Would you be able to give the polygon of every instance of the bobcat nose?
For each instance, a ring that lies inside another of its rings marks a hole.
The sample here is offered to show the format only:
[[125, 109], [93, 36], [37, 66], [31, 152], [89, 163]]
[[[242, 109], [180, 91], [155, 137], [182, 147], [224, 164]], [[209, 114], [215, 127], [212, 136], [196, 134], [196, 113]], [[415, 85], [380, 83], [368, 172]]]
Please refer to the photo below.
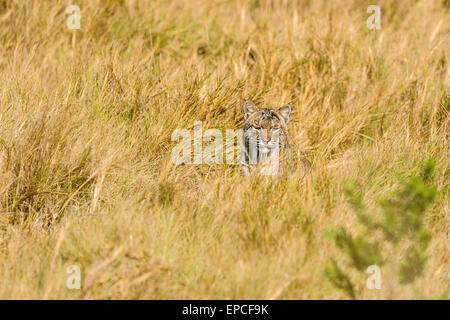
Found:
[[264, 129], [262, 129], [261, 132], [261, 140], [266, 143], [270, 141], [271, 139], [270, 130]]

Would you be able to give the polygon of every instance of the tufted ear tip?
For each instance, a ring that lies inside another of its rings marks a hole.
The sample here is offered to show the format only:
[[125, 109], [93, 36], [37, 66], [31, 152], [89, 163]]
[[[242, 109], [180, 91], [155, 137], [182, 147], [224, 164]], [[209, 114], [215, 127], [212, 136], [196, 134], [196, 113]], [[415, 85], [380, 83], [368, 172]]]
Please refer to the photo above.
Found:
[[286, 123], [288, 123], [290, 118], [291, 108], [290, 104], [288, 104], [278, 109], [278, 113], [279, 113]]
[[252, 102], [248, 100], [244, 100], [243, 109], [244, 113], [244, 117], [246, 121], [253, 113], [254, 113], [258, 110], [257, 106]]

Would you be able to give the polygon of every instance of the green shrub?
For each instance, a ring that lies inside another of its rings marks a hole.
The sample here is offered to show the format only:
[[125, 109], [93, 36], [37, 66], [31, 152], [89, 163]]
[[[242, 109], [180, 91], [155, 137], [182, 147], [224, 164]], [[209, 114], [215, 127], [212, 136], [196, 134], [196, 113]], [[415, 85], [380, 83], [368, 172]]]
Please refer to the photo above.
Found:
[[[356, 212], [359, 223], [364, 227], [362, 233], [352, 237], [343, 227], [331, 232], [331, 237], [340, 250], [349, 261], [349, 267], [363, 272], [368, 266], [373, 265], [393, 264], [389, 257], [401, 257], [399, 266], [395, 268], [399, 284], [411, 284], [415, 279], [423, 274], [427, 259], [426, 251], [432, 234], [424, 228], [424, 220], [426, 209], [433, 203], [437, 196], [437, 188], [431, 184], [435, 174], [435, 168], [432, 160], [428, 160], [417, 175], [412, 176], [401, 182], [399, 187], [379, 201], [378, 215], [367, 208], [362, 201], [362, 196], [355, 184], [349, 184], [344, 187], [344, 192], [348, 195], [350, 204]], [[355, 299], [357, 291], [348, 274], [338, 266], [334, 259], [326, 264], [324, 274], [336, 288], [343, 290], [350, 298]]]

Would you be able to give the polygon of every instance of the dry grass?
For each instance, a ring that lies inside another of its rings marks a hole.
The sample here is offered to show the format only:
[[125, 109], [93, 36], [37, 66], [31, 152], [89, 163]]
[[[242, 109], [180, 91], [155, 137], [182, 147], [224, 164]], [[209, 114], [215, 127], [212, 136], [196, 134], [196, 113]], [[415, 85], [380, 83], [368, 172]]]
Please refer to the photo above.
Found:
[[[366, 7], [374, 1], [268, 1], [246, 0], [211, 1], [189, 0], [167, 1], [124, 0], [44, 1], [0, 0], [0, 298], [95, 299], [251, 298], [260, 299], [337, 299], [346, 297], [322, 277], [323, 263], [339, 253], [325, 233], [336, 224], [357, 231], [358, 226], [341, 188], [347, 180], [361, 184], [365, 202], [374, 205], [379, 197], [395, 187], [398, 177], [413, 174], [425, 159], [432, 156], [437, 166], [436, 185], [440, 191], [439, 199], [427, 213], [427, 228], [433, 232], [426, 272], [415, 284], [401, 287], [387, 270], [383, 275], [384, 291], [364, 290], [365, 274], [351, 274], [361, 286], [360, 298], [411, 298], [449, 295], [450, 160], [449, 142], [450, 122], [450, 3], [439, 0], [378, 1], [382, 11], [382, 30], [366, 29]], [[242, 122], [242, 97], [276, 108], [291, 100], [295, 112], [289, 129], [295, 146], [306, 153], [314, 164], [312, 173], [302, 180], [297, 173], [281, 180], [240, 177], [239, 168], [231, 165], [191, 165], [175, 167], [170, 162], [171, 134], [175, 128], [192, 128], [195, 120], [202, 120], [204, 128], [238, 128]], [[74, 33], [66, 28], [65, 8], [72, 3], [81, 6], [81, 30]], [[82, 268], [82, 290], [66, 289], [66, 267], [75, 264]]]

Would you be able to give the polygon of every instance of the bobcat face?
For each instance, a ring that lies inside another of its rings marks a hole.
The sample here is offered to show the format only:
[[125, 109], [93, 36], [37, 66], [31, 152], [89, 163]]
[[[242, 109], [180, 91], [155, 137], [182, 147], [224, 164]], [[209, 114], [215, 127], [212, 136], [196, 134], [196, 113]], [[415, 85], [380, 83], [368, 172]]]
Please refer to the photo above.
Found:
[[264, 165], [272, 155], [278, 156], [279, 152], [287, 146], [288, 140], [287, 124], [289, 120], [291, 109], [289, 104], [277, 110], [265, 108], [259, 108], [250, 101], [245, 101], [243, 108], [244, 110], [244, 145], [245, 151], [244, 166], [243, 170], [244, 174], [248, 175], [249, 171], [253, 171], [257, 165]]

